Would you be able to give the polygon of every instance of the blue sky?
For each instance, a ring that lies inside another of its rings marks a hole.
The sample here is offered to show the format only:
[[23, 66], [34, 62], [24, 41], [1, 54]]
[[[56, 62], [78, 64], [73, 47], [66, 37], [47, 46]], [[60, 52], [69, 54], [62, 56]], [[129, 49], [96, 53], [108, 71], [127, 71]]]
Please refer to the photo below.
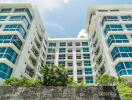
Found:
[[112, 4], [132, 4], [132, 0], [0, 0], [0, 2], [12, 2], [10, 3], [19, 2], [31, 2], [33, 4], [37, 5], [38, 8], [41, 16], [42, 22], [43, 20], [44, 27], [46, 31], [47, 32], [49, 37], [76, 37], [80, 31], [84, 28], [86, 22], [86, 16], [88, 9], [89, 6], [95, 5]]

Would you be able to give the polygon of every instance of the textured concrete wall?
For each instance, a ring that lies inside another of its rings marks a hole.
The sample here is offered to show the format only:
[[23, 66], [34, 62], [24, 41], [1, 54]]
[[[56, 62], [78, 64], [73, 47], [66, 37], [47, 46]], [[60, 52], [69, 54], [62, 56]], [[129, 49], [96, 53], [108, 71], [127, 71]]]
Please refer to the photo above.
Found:
[[79, 88], [75, 88], [59, 87], [41, 87], [37, 88], [31, 87], [0, 87], [0, 100], [120, 100], [118, 93], [115, 87], [90, 87], [83, 89]]

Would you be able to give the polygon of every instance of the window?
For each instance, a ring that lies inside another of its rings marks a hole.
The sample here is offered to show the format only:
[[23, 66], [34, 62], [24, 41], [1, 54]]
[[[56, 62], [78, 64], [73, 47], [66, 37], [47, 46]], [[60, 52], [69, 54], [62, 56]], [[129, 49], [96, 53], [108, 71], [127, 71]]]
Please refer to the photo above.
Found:
[[90, 54], [83, 54], [83, 58], [86, 59], [90, 59]]
[[84, 66], [91, 66], [91, 62], [89, 61], [84, 61]]
[[17, 13], [26, 12], [30, 20], [32, 21], [33, 17], [32, 17], [31, 13], [28, 8], [17, 8], [13, 11], [16, 13], [17, 11]]
[[55, 56], [53, 55], [47, 55], [47, 60], [50, 60], [55, 58]]
[[26, 32], [22, 25], [13, 24], [11, 25], [6, 25], [3, 31], [16, 31], [20, 32], [23, 38], [25, 38], [26, 34]]
[[81, 59], [81, 55], [77, 55], [76, 58], [77, 59]]
[[68, 70], [68, 75], [73, 75], [73, 70]]
[[112, 43], [128, 43], [129, 41], [126, 35], [118, 35], [114, 34], [116, 35], [110, 35], [108, 38], [107, 42], [110, 47]]
[[56, 43], [54, 43], [50, 42], [49, 45], [49, 47], [55, 47], [56, 45]]
[[90, 68], [85, 68], [85, 74], [87, 75], [88, 74], [92, 74], [92, 69]]
[[63, 54], [61, 55], [59, 55], [59, 59], [65, 59], [65, 55]]
[[52, 61], [46, 61], [46, 65], [50, 65], [48, 66], [54, 65], [54, 62]]
[[72, 42], [68, 42], [68, 46], [72, 46]]
[[105, 23], [103, 22], [110, 21], [118, 21], [118, 17], [116, 16], [104, 16], [102, 21], [102, 25]]
[[72, 56], [68, 56], [68, 59], [72, 59]]
[[106, 34], [110, 31], [123, 31], [123, 29], [121, 25], [113, 24], [109, 24], [108, 26], [107, 24], [104, 30], [105, 35], [108, 35]]
[[20, 51], [20, 49], [22, 45], [22, 41], [17, 37], [19, 36], [13, 35], [15, 36], [11, 35], [0, 35], [0, 43], [13, 43]]
[[132, 62], [121, 62], [117, 64], [115, 68], [117, 73], [119, 76], [126, 75], [132, 75]]
[[0, 13], [9, 13], [11, 10], [11, 8], [2, 8], [4, 9], [0, 9]]
[[16, 61], [18, 55], [12, 48], [0, 47], [0, 58], [5, 58], [12, 62], [14, 65]]
[[59, 61], [59, 65], [64, 66], [65, 66], [65, 61]]
[[65, 42], [61, 42], [60, 45], [61, 46], [66, 46], [66, 43]]
[[132, 24], [127, 24], [126, 26], [127, 30], [132, 30]]
[[55, 49], [51, 48], [48, 48], [48, 53], [55, 53]]
[[121, 19], [124, 21], [132, 21], [132, 16], [128, 15], [129, 16], [121, 16]]
[[115, 60], [120, 57], [132, 57], [132, 47], [116, 47], [112, 50], [111, 54], [114, 61]]
[[27, 16], [11, 16], [9, 20], [10, 21], [23, 21], [25, 24], [27, 28], [28, 29], [30, 25], [26, 17]]
[[59, 51], [61, 53], [65, 53], [65, 48], [60, 48]]
[[80, 46], [80, 42], [76, 42], [76, 46]]
[[72, 49], [68, 49], [68, 52], [72, 52]]
[[88, 42], [82, 42], [82, 46], [88, 46]]
[[82, 66], [82, 62], [77, 62], [77, 66]]
[[77, 70], [77, 74], [80, 75], [82, 75], [82, 70]]
[[8, 17], [6, 16], [0, 16], [0, 21], [6, 21], [4, 20]]
[[73, 66], [73, 63], [72, 62], [68, 62], [67, 64], [69, 67]]
[[12, 72], [13, 69], [11, 68], [7, 65], [3, 63], [0, 63], [0, 78], [5, 79], [9, 78], [11, 76]]
[[83, 48], [83, 52], [89, 52], [89, 48]]
[[87, 83], [90, 84], [88, 83], [93, 83], [93, 77], [85, 77], [86, 83]]
[[83, 78], [77, 78], [78, 83], [79, 83], [83, 82]]
[[77, 48], [76, 51], [77, 52], [81, 52], [81, 49]]

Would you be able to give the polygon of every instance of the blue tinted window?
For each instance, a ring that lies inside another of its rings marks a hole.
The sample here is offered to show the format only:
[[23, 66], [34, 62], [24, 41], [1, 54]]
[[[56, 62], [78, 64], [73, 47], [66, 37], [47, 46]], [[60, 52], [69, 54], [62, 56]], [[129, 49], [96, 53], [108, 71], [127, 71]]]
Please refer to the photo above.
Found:
[[83, 48], [83, 52], [89, 52], [89, 48]]
[[111, 54], [113, 59], [114, 60], [120, 57], [132, 57], [132, 47], [116, 47], [112, 50]]
[[25, 24], [27, 28], [28, 29], [30, 25], [26, 17], [27, 16], [11, 16], [9, 20], [12, 21], [23, 21]]
[[59, 51], [60, 53], [64, 53], [65, 52], [65, 48], [60, 48]]
[[92, 69], [90, 68], [85, 68], [85, 74], [92, 74]]
[[11, 48], [6, 48], [2, 47], [4, 48], [0, 47], [0, 58], [5, 58], [9, 60], [10, 61], [15, 64], [18, 54]]
[[132, 24], [127, 24], [126, 26], [127, 30], [132, 30]]
[[21, 33], [22, 37], [24, 37], [25, 39], [26, 33], [26, 32], [22, 25], [13, 24], [11, 25], [6, 25], [3, 31], [17, 31]]
[[93, 83], [93, 77], [89, 76], [90, 77], [85, 77], [86, 83]]
[[60, 45], [61, 46], [66, 46], [66, 43], [65, 42], [61, 42]]
[[6, 21], [4, 20], [8, 17], [6, 16], [0, 16], [0, 21]]
[[129, 41], [126, 35], [110, 35], [107, 40], [107, 42], [109, 46], [113, 43], [128, 43]]
[[84, 61], [84, 66], [91, 66], [91, 62], [89, 61]]
[[22, 12], [26, 12], [30, 20], [34, 19], [33, 18], [28, 8], [16, 8], [14, 12], [18, 12], [18, 13]]
[[82, 46], [88, 46], [88, 42], [82, 42]]
[[0, 78], [6, 79], [9, 78], [12, 73], [12, 70], [14, 70], [7, 65], [3, 63], [0, 63]]
[[59, 65], [65, 66], [65, 61], [59, 61]]
[[116, 71], [119, 76], [126, 75], [132, 75], [132, 62], [122, 62], [118, 63], [115, 67]]
[[106, 36], [108, 32], [111, 31], [122, 31], [123, 29], [121, 25], [115, 24], [108, 24], [110, 25], [106, 25], [104, 31], [104, 32]]
[[0, 43], [12, 43], [19, 49], [20, 49], [22, 45], [22, 41], [18, 38], [18, 36], [13, 35], [15, 36], [9, 35], [0, 35]]
[[129, 16], [121, 16], [122, 20], [125, 21], [132, 21], [132, 16], [128, 15]]

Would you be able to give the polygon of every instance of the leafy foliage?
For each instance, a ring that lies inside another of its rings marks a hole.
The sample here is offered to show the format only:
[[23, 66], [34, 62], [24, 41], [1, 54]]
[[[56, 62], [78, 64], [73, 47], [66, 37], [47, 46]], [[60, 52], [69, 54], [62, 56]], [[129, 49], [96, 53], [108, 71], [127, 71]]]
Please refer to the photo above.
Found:
[[79, 83], [75, 82], [68, 76], [68, 72], [67, 72], [66, 68], [65, 68], [62, 66], [56, 66], [54, 65], [50, 66], [46, 65], [42, 65], [41, 68], [41, 80], [39, 81], [40, 80], [35, 80], [23, 78], [20, 79], [16, 78], [10, 78], [5, 81], [5, 86], [8, 86], [6, 85], [11, 86], [34, 86], [32, 87], [39, 86], [65, 86], [79, 88], [79, 87], [86, 88], [88, 85], [83, 82]]
[[68, 87], [73, 88], [88, 88], [88, 85], [87, 84], [83, 82], [79, 83], [72, 81], [69, 85], [68, 83]]
[[116, 78], [113, 76], [103, 75], [101, 76], [96, 79], [96, 83], [99, 85], [116, 85], [119, 92], [123, 100], [132, 100], [132, 90], [131, 86], [130, 88], [126, 79], [120, 77]]
[[53, 65], [53, 66], [42, 65], [41, 69], [42, 79], [42, 84], [45, 86], [67, 86], [67, 83], [68, 85], [71, 81], [69, 77], [68, 78], [68, 74], [67, 70], [63, 67], [61, 67]]
[[10, 78], [6, 80], [4, 84], [6, 86], [31, 86], [36, 87], [41, 86], [41, 82], [39, 80], [35, 80], [23, 78], [20, 79], [16, 78]]
[[96, 83], [99, 85], [115, 85], [117, 83], [117, 79], [113, 76], [105, 75], [101, 75], [103, 76], [99, 76], [96, 80]]

